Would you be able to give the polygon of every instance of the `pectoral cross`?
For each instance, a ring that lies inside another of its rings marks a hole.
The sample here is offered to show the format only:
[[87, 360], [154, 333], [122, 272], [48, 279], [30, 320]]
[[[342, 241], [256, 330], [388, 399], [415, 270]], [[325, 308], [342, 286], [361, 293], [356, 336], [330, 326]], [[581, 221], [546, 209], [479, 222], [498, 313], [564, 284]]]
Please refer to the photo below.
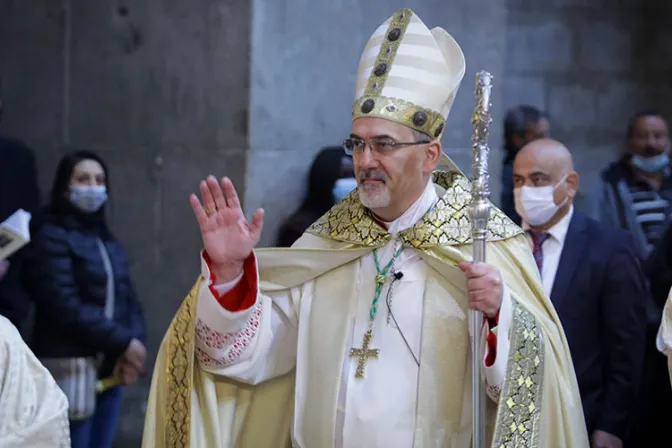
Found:
[[371, 358], [378, 358], [379, 353], [379, 349], [370, 349], [369, 347], [372, 337], [372, 333], [370, 329], [364, 334], [363, 344], [361, 348], [357, 348], [353, 347], [350, 352], [350, 357], [359, 357], [358, 363], [355, 376], [357, 378], [364, 378], [364, 369], [367, 361]]

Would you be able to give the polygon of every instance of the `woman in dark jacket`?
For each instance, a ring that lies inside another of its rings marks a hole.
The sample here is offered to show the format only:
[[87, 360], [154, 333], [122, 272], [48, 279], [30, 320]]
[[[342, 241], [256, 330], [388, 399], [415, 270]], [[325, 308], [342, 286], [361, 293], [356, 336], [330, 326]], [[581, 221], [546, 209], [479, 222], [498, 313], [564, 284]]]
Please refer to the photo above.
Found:
[[[51, 201], [40, 216], [33, 220], [33, 240], [28, 267], [31, 296], [37, 306], [31, 348], [50, 371], [69, 399], [72, 447], [103, 448], [112, 446], [121, 403], [121, 385], [131, 384], [143, 373], [145, 353], [144, 342], [145, 334], [143, 313], [131, 280], [126, 252], [110, 231], [105, 220], [105, 207], [109, 179], [106, 165], [97, 155], [86, 151], [77, 151], [63, 157], [59, 163], [51, 194]], [[107, 385], [103, 391], [95, 391], [103, 384]]]

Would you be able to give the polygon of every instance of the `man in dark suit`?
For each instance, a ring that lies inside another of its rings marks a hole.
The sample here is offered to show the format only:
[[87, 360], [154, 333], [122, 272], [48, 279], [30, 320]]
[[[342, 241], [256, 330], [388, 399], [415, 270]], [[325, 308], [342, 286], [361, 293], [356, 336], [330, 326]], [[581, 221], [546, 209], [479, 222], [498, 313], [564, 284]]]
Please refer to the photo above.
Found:
[[[40, 204], [40, 199], [35, 158], [31, 150], [24, 144], [15, 140], [0, 137], [0, 222], [5, 220], [20, 208], [32, 213], [36, 212]], [[22, 286], [21, 277], [22, 262], [28, 249], [24, 248], [11, 256], [5, 277], [0, 281], [0, 313], [20, 329], [28, 316], [30, 309], [30, 300]], [[3, 113], [2, 94], [0, 90], [0, 121]]]
[[572, 204], [579, 187], [579, 175], [574, 171], [570, 153], [561, 143], [548, 139], [532, 141], [520, 150], [514, 162], [514, 193], [516, 209], [520, 216], [541, 275], [543, 285], [560, 317], [569, 345], [580, 390], [587, 427], [594, 447], [621, 448], [627, 435], [642, 368], [646, 325], [645, 305], [648, 295], [645, 279], [638, 260], [633, 240], [629, 233], [619, 229], [605, 229], [597, 222], [575, 210]]

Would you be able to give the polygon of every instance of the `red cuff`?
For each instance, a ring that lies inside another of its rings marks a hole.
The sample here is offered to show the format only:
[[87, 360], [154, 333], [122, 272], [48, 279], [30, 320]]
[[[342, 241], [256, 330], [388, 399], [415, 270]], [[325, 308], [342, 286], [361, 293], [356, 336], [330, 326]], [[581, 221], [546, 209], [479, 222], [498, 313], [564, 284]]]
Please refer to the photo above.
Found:
[[203, 257], [210, 271], [210, 291], [219, 303], [227, 310], [231, 312], [237, 312], [246, 310], [255, 304], [257, 296], [257, 289], [256, 260], [253, 253], [245, 260], [243, 268], [243, 276], [239, 282], [228, 292], [220, 295], [214, 287], [217, 283], [215, 274], [212, 268], [210, 258], [207, 252], [203, 252]]
[[488, 352], [485, 361], [485, 366], [490, 367], [494, 364], [496, 360], [497, 350], [497, 338], [496, 334], [490, 331], [486, 339]]
[[484, 326], [487, 322], [489, 330], [486, 340], [488, 352], [486, 356], [485, 363], [486, 367], [490, 367], [495, 364], [496, 358], [497, 338], [496, 334], [491, 331], [491, 329], [497, 326], [499, 319], [500, 313], [499, 310], [494, 318], [486, 318], [484, 315]]

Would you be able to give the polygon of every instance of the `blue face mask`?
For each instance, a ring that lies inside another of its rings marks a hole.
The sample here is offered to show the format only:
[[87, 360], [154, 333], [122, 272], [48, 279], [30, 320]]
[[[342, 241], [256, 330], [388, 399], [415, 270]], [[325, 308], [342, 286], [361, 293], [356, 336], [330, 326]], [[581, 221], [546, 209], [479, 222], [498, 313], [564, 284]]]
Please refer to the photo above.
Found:
[[339, 202], [342, 200], [351, 192], [357, 187], [357, 182], [355, 178], [342, 178], [337, 180], [333, 188], [332, 193], [335, 201]]
[[657, 173], [663, 171], [671, 163], [667, 152], [659, 155], [651, 157], [644, 157], [640, 155], [633, 155], [631, 161], [634, 166], [646, 172], [651, 173]]
[[93, 213], [99, 210], [106, 201], [107, 199], [107, 191], [105, 186], [72, 186], [70, 189], [70, 201], [81, 210], [88, 213]]

